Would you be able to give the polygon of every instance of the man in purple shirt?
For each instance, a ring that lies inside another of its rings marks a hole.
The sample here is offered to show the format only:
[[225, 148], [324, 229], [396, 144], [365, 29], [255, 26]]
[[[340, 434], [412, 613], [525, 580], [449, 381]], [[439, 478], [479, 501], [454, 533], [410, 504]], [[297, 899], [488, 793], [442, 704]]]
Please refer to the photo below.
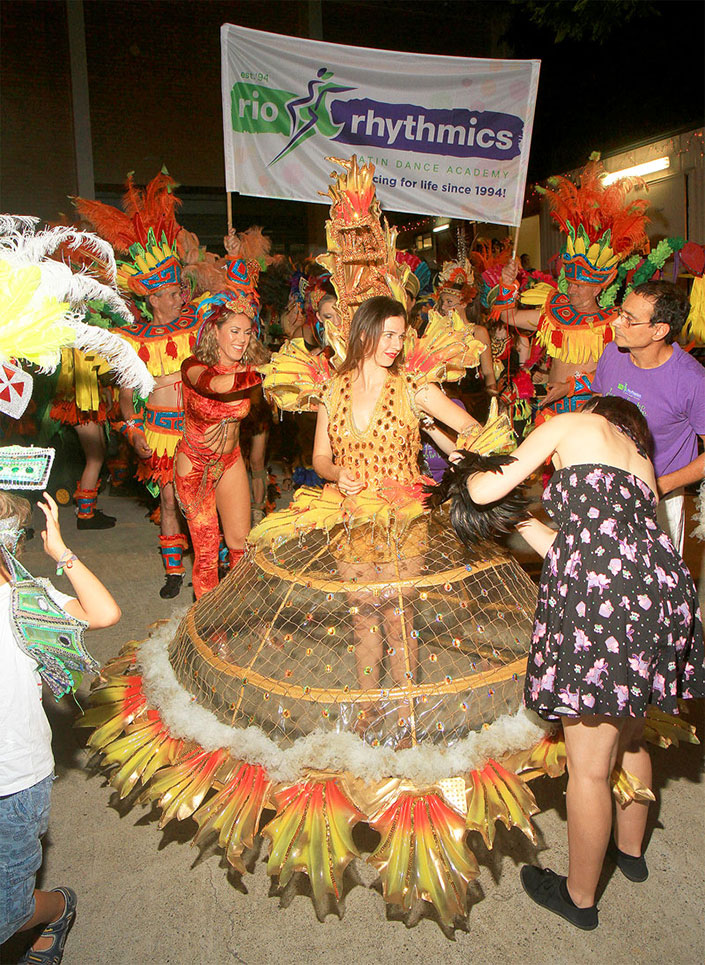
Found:
[[635, 403], [646, 417], [654, 442], [654, 463], [661, 500], [659, 510], [660, 520], [682, 554], [684, 539], [684, 510], [683, 487], [705, 477], [705, 454], [698, 455], [698, 435], [705, 443], [705, 369], [676, 343], [689, 309], [687, 297], [676, 285], [662, 280], [639, 285], [625, 299], [614, 325], [615, 339], [605, 349], [599, 361], [592, 387], [595, 394], [620, 396]]

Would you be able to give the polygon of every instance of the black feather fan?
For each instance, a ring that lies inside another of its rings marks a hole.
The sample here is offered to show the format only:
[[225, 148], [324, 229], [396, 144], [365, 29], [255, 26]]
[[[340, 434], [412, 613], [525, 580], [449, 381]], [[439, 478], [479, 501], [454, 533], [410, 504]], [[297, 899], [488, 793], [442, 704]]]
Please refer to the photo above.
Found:
[[450, 521], [459, 539], [468, 546], [510, 532], [517, 524], [529, 518], [528, 507], [529, 502], [523, 486], [517, 487], [502, 499], [484, 505], [475, 503], [470, 497], [467, 486], [468, 477], [477, 472], [499, 472], [502, 467], [516, 461], [512, 455], [494, 455], [484, 456], [467, 451], [457, 463], [451, 463], [438, 486], [425, 486], [427, 506], [438, 507], [450, 498]]

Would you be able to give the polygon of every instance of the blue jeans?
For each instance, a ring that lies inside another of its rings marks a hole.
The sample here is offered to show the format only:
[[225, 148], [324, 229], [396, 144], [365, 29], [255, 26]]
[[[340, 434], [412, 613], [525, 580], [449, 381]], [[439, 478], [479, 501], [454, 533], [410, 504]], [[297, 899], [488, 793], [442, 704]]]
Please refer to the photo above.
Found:
[[51, 789], [54, 777], [51, 775], [27, 789], [0, 798], [0, 944], [4, 943], [33, 916], [35, 909], [34, 891], [36, 874], [42, 863], [42, 847], [40, 839], [47, 829], [49, 817]]

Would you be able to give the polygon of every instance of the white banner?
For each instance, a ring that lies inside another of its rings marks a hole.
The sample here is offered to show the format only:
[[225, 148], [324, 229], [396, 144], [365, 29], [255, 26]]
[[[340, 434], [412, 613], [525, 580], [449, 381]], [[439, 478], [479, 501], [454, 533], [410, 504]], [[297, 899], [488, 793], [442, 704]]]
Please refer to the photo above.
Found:
[[274, 34], [226, 24], [221, 29], [223, 117], [227, 190], [257, 196], [329, 203], [318, 194], [329, 185], [331, 168], [327, 155], [374, 163], [377, 194], [385, 210], [436, 215], [517, 226], [521, 218], [540, 62], [440, 57], [337, 45]]

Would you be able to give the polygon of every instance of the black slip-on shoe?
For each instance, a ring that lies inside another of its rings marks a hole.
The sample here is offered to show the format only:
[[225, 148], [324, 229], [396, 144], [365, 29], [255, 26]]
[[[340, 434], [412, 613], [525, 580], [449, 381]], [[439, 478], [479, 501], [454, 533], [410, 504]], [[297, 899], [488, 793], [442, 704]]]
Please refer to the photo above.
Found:
[[103, 513], [98, 509], [96, 509], [93, 516], [85, 518], [77, 517], [77, 529], [82, 530], [101, 530], [111, 528], [116, 525], [116, 518]]
[[170, 573], [166, 575], [165, 582], [159, 593], [160, 597], [164, 599], [172, 599], [178, 596], [182, 587], [184, 579], [184, 574], [178, 574]]
[[617, 848], [613, 840], [610, 851], [615, 860], [617, 866], [624, 876], [630, 881], [640, 883], [647, 880], [649, 873], [645, 858], [643, 855], [637, 857], [626, 854]]
[[533, 901], [558, 915], [582, 930], [594, 930], [598, 925], [598, 909], [596, 905], [586, 908], [580, 908], [573, 903], [567, 891], [566, 878], [558, 875], [550, 869], [544, 869], [534, 866], [527, 865], [521, 868], [520, 876], [522, 885], [526, 893]]

